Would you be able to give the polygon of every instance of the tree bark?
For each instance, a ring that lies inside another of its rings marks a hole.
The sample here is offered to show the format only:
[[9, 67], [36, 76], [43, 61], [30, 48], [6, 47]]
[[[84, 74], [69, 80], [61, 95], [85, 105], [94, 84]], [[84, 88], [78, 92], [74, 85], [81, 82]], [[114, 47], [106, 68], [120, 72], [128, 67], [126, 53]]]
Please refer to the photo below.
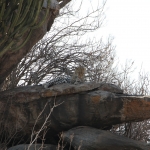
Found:
[[[48, 16], [46, 21], [43, 24], [43, 25], [36, 29], [34, 29], [27, 43], [20, 49], [16, 51], [7, 51], [0, 59], [0, 85], [2, 84], [5, 79], [11, 72], [21, 60], [31, 49], [46, 33], [48, 31], [49, 31], [53, 23], [55, 18], [57, 17], [59, 10], [50, 9], [49, 16]], [[40, 23], [43, 19], [45, 16], [45, 10], [43, 9], [40, 13], [38, 17], [38, 22]], [[60, 8], [64, 7], [65, 5], [71, 1], [72, 0], [62, 0], [60, 4]], [[20, 44], [17, 44], [22, 42], [20, 41], [25, 41], [27, 35], [25, 34], [16, 44], [16, 46]]]
[[[0, 85], [11, 72], [21, 60], [31, 49], [46, 33], [47, 31], [47, 20], [42, 26], [34, 30], [33, 29], [32, 35], [31, 35], [29, 40], [28, 41], [20, 50], [16, 51], [12, 52], [14, 51], [9, 52], [11, 51], [6, 52], [0, 59]], [[42, 10], [40, 14], [39, 19], [38, 21], [40, 22], [44, 16], [44, 10]], [[22, 42], [21, 41], [25, 40], [26, 36], [25, 36], [18, 42]], [[17, 43], [16, 44], [17, 46]]]

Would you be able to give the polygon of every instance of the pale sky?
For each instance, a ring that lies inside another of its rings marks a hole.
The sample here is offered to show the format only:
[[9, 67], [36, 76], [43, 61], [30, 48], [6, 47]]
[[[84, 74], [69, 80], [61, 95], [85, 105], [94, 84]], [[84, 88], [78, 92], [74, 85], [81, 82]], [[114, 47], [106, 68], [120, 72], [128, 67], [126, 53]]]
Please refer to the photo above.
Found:
[[149, 70], [150, 58], [149, 56], [150, 52], [150, 0], [107, 0], [107, 3], [105, 9], [106, 19], [107, 23], [103, 29], [104, 34], [110, 34], [115, 37], [114, 38], [114, 43], [116, 46], [116, 53], [118, 57], [122, 60], [130, 59], [135, 60], [135, 63], [137, 66], [143, 63], [143, 68], [147, 71]]
[[[131, 59], [135, 62], [134, 64], [139, 70], [143, 65], [143, 71], [144, 69], [147, 73], [149, 71], [150, 72], [149, 68], [150, 60], [149, 53], [150, 55], [150, 0], [107, 0], [107, 1], [104, 12], [106, 17], [103, 27], [97, 32], [96, 31], [95, 37], [98, 38], [103, 37], [107, 37], [110, 35], [114, 37], [114, 39], [113, 43], [116, 47], [116, 54], [120, 61], [120, 62], [124, 64], [126, 60], [131, 60]], [[93, 9], [97, 7], [98, 3], [101, 4], [103, 0], [83, 0], [83, 8], [81, 8], [82, 12], [82, 14], [86, 13], [88, 9]], [[80, 0], [77, 0], [76, 3], [80, 2]]]
[[114, 42], [113, 42], [116, 46], [116, 55], [120, 58], [120, 62], [124, 63], [126, 60], [130, 60], [130, 59], [134, 60], [135, 68], [136, 66], [139, 70], [141, 67], [141, 63], [143, 67], [143, 68], [146, 72], [150, 72], [149, 68], [150, 60], [149, 53], [150, 55], [150, 0], [107, 0], [107, 2], [105, 8], [105, 12], [106, 18], [104, 26], [100, 31], [102, 35], [106, 36], [111, 35], [114, 37]]

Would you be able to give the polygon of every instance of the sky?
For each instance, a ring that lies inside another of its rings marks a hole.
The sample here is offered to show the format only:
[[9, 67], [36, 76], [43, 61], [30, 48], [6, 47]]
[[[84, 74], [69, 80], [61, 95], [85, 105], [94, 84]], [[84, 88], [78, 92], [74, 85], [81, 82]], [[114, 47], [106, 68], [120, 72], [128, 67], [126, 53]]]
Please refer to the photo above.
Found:
[[145, 71], [149, 71], [150, 57], [149, 59], [150, 49], [150, 0], [107, 0], [106, 7], [105, 5], [106, 24], [102, 29], [104, 33], [102, 33], [107, 35], [109, 34], [113, 36], [114, 38], [114, 43], [116, 46], [116, 53], [120, 60], [121, 61], [123, 62], [131, 59], [135, 61], [135, 63], [134, 63], [137, 67], [141, 67], [141, 63]]
[[[97, 32], [100, 32], [96, 34], [96, 37], [99, 38], [98, 36], [108, 37], [110, 35], [114, 37], [114, 39], [113, 43], [116, 47], [116, 54], [120, 61], [120, 63], [124, 64], [126, 60], [127, 61], [132, 60], [134, 61], [134, 66], [139, 70], [141, 69], [141, 65], [145, 72], [150, 72], [149, 68], [150, 62], [150, 56], [149, 58], [150, 50], [150, 0], [107, 0], [104, 11], [106, 19], [105, 19], [103, 27]], [[101, 1], [102, 3], [102, 0], [90, 0], [86, 0], [87, 6], [87, 8], [89, 4], [91, 8], [97, 7], [97, 3]]]

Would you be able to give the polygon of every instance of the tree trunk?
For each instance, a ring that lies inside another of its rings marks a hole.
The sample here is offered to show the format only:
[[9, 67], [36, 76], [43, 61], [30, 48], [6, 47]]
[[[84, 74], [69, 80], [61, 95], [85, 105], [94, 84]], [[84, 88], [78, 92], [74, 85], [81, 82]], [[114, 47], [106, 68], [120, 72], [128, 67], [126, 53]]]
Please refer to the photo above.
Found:
[[[57, 7], [55, 11], [55, 9], [51, 9], [49, 10], [49, 14], [47, 18], [43, 24], [43, 25], [38, 28], [33, 30], [31, 35], [30, 37], [24, 46], [20, 49], [16, 51], [13, 51], [13, 50], [5, 52], [1, 57], [0, 55], [0, 85], [2, 84], [5, 79], [17, 65], [21, 60], [31, 49], [39, 40], [43, 38], [47, 31], [49, 31], [54, 21], [54, 20], [57, 16], [59, 12], [58, 8]], [[45, 16], [45, 11], [47, 10], [42, 9], [38, 17], [38, 21], [39, 25]], [[19, 39], [20, 40], [16, 43], [16, 47], [21, 44], [18, 43], [24, 43], [21, 41], [25, 41], [28, 34], [27, 32], [23, 37]], [[71, 1], [72, 0], [62, 0], [59, 7], [60, 8], [64, 7], [67, 3]]]

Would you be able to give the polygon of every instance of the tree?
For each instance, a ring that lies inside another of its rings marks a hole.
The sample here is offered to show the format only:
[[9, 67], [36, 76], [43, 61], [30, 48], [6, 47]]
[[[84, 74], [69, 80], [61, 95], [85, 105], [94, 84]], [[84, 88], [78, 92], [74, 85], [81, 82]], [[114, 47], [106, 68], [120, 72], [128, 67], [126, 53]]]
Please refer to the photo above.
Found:
[[[60, 15], [56, 18], [55, 22], [55, 26], [52, 26], [51, 36], [48, 34], [32, 48], [31, 52], [29, 52], [13, 70], [11, 74], [7, 78], [2, 86], [2, 90], [9, 89], [13, 88], [17, 86], [21, 86], [29, 85], [40, 84], [44, 82], [49, 79], [53, 78], [60, 75], [70, 75], [74, 69], [74, 67], [80, 63], [84, 65], [87, 71], [87, 77], [86, 77], [88, 81], [94, 81], [98, 82], [103, 81], [107, 81], [114, 76], [112, 72], [112, 67], [114, 60], [114, 48], [112, 45], [112, 38], [108, 38], [108, 43], [103, 43], [102, 39], [96, 41], [93, 39], [85, 39], [86, 32], [87, 33], [95, 31], [100, 28], [103, 22], [103, 10], [105, 3], [103, 5], [95, 10], [79, 18], [77, 18], [78, 9], [73, 12], [69, 9], [73, 7], [69, 5], [60, 11]], [[97, 63], [93, 63], [93, 60], [96, 60]]]
[[[77, 14], [80, 8], [75, 11], [70, 10], [73, 7], [66, 5], [70, 0], [59, 1], [59, 7], [63, 9], [60, 10], [59, 16], [57, 16], [59, 10], [56, 7], [48, 8], [51, 7], [49, 0], [46, 9], [42, 7], [43, 1], [36, 2], [30, 1], [25, 1], [21, 0], [22, 4], [20, 3], [9, 1], [4, 1], [0, 7], [2, 12], [0, 13], [8, 11], [9, 15], [2, 15], [1, 24], [1, 29], [0, 40], [3, 44], [1, 47], [0, 70], [1, 70], [0, 74], [1, 92], [1, 97], [4, 98], [6, 93], [10, 97], [9, 92], [14, 90], [14, 88], [18, 86], [20, 91], [23, 85], [28, 92], [28, 85], [38, 85], [58, 76], [71, 75], [76, 65], [80, 64], [84, 65], [87, 70], [86, 77], [86, 81], [105, 82], [112, 82], [124, 88], [126, 92], [130, 92], [130, 88], [132, 87], [134, 82], [130, 82], [128, 79], [128, 74], [132, 66], [132, 63], [121, 72], [117, 71], [118, 66], [114, 67], [115, 57], [115, 48], [112, 44], [112, 37], [108, 38], [107, 44], [101, 40], [97, 41], [93, 39], [85, 39], [86, 33], [95, 31], [100, 28], [103, 22], [103, 10], [105, 3], [105, 1], [101, 7], [78, 19], [76, 18], [75, 14]], [[40, 40], [49, 29], [51, 27], [51, 31], [41, 40]], [[146, 82], [144, 82], [146, 78], [143, 78], [141, 85], [144, 86]], [[35, 91], [37, 87], [41, 90], [43, 88], [35, 86]], [[27, 17], [32, 14], [32, 19]], [[33, 14], [33, 7], [35, 8]], [[27, 12], [28, 9], [32, 11]], [[9, 19], [10, 13], [12, 15]], [[52, 26], [55, 20], [55, 24]], [[138, 90], [137, 86], [136, 90]]]
[[[0, 5], [1, 10], [0, 27], [1, 31], [0, 32], [0, 39], [1, 45], [0, 50], [1, 48], [0, 57], [1, 57], [0, 62], [0, 84], [4, 81], [6, 77], [10, 74], [13, 69], [21, 60], [31, 49], [33, 45], [37, 42], [46, 34], [47, 30], [47, 25], [49, 24], [50, 28], [53, 23], [57, 13], [59, 10], [52, 8], [50, 8], [50, 0], [47, 1], [47, 7], [46, 9], [42, 7], [43, 3], [43, 0], [39, 1], [30, 0], [28, 1], [23, 0], [21, 1], [17, 0], [12, 2], [13, 1], [4, 0]], [[60, 4], [60, 8], [61, 8], [67, 4], [70, 0], [66, 0], [64, 1], [62, 0]]]

